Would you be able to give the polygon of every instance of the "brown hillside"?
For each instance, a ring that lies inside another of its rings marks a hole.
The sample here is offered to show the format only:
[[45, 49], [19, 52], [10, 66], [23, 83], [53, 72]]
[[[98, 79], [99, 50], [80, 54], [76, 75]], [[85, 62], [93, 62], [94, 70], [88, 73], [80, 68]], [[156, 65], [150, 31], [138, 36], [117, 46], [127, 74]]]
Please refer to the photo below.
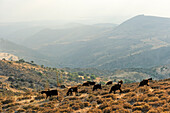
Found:
[[25, 93], [19, 96], [1, 97], [1, 102], [0, 106], [1, 108], [1, 112], [26, 112], [59, 113], [64, 113], [62, 112], [70, 113], [74, 112], [75, 113], [111, 113], [109, 112], [116, 113], [129, 113], [133, 112], [138, 113], [169, 113], [170, 109], [170, 79], [166, 79], [164, 80], [154, 81], [149, 81], [149, 86], [138, 87], [139, 83], [123, 84], [122, 89], [123, 93], [120, 94], [119, 91], [116, 91], [116, 94], [111, 93], [111, 94], [108, 93], [112, 85], [108, 86], [104, 85], [102, 86], [102, 90], [98, 89], [97, 91], [92, 91], [92, 86], [82, 86], [77, 89], [79, 93], [75, 95], [73, 92], [73, 96], [66, 96], [66, 91], [67, 93], [68, 88], [62, 89], [57, 88], [59, 92], [59, 96], [53, 96], [47, 99], [45, 99], [45, 95], [40, 94], [37, 92], [33, 92]]

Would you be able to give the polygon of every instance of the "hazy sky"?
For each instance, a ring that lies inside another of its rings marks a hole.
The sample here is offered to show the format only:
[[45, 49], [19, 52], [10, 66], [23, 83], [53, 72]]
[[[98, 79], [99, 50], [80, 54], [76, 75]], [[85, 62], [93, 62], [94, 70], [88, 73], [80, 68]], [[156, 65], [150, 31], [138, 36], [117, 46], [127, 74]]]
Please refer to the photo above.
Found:
[[170, 17], [170, 0], [0, 0], [0, 22], [9, 22], [24, 21], [45, 20], [70, 21], [79, 22], [100, 23], [119, 23], [127, 19], [140, 14], [151, 15], [155, 16]]

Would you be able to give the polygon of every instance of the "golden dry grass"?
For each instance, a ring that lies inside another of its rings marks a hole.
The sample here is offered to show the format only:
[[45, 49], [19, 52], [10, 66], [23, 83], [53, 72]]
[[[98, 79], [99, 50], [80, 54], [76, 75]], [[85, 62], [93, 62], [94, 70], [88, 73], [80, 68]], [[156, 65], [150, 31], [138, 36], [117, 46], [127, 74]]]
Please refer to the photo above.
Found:
[[[5, 98], [1, 98], [0, 107], [0, 112], [27, 112], [52, 113], [74, 113], [72, 112], [79, 113], [132, 113], [130, 112], [139, 113], [164, 113], [162, 112], [168, 113], [170, 110], [170, 89], [168, 89], [170, 80], [163, 81], [163, 79], [161, 82], [157, 81], [150, 83], [150, 86], [138, 87], [137, 83], [128, 84], [124, 84], [122, 88], [123, 92], [122, 94], [117, 93], [115, 94], [111, 93], [111, 94], [108, 93], [111, 87], [112, 86], [102, 86], [103, 90], [92, 91], [92, 86], [86, 87], [81, 87], [78, 89], [79, 93], [77, 94], [78, 96], [75, 95], [71, 96], [66, 96], [67, 89], [59, 89], [59, 96], [53, 96], [45, 100], [46, 96], [38, 93], [31, 93], [31, 92], [21, 96], [11, 97]], [[154, 88], [158, 86], [160, 87], [158, 88]], [[27, 100], [29, 101], [24, 101]]]

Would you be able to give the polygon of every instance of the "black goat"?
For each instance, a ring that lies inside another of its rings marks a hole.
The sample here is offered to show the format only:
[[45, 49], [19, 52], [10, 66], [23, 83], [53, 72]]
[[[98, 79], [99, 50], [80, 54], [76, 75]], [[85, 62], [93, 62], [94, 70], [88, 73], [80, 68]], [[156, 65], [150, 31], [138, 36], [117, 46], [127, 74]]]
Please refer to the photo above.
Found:
[[89, 85], [95, 85], [95, 82], [89, 82]]
[[89, 86], [89, 84], [90, 83], [86, 82], [81, 85], [83, 86]]
[[147, 79], [150, 80], [152, 80], [152, 78]]
[[108, 85], [109, 85], [113, 83], [113, 81], [110, 81], [105, 84]]
[[113, 93], [111, 92], [114, 91], [114, 95], [116, 90], [120, 90], [120, 94], [122, 92], [121, 88], [121, 84], [119, 83], [117, 84], [115, 84], [115, 85], [111, 87], [111, 89], [109, 93]]
[[72, 92], [78, 93], [78, 87], [72, 87], [68, 89], [67, 96], [72, 95]]
[[58, 95], [58, 91], [56, 90], [51, 90], [47, 91], [41, 91], [41, 94], [45, 93], [46, 95], [46, 99], [50, 96], [51, 97], [53, 95]]
[[149, 84], [149, 80], [147, 79], [145, 79], [141, 81], [138, 87], [146, 85], [149, 86], [148, 82]]
[[121, 80], [117, 82], [119, 83], [117, 84], [123, 84], [123, 81]]
[[87, 81], [81, 85], [84, 86], [95, 85], [95, 82]]
[[93, 86], [93, 91], [98, 89], [102, 89], [101, 86], [101, 84], [97, 84]]

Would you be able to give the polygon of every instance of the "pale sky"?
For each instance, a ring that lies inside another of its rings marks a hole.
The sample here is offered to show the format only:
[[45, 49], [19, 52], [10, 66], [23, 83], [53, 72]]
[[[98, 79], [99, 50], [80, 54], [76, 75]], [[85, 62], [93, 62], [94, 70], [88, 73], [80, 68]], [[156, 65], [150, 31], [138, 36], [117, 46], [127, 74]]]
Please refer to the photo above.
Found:
[[143, 14], [148, 15], [166, 17], [170, 17], [170, 0], [0, 0], [0, 23], [5, 22], [12, 22], [29, 21], [42, 20], [40, 21], [47, 20], [66, 21], [81, 22], [102, 23], [120, 23], [127, 19], [137, 15]]

